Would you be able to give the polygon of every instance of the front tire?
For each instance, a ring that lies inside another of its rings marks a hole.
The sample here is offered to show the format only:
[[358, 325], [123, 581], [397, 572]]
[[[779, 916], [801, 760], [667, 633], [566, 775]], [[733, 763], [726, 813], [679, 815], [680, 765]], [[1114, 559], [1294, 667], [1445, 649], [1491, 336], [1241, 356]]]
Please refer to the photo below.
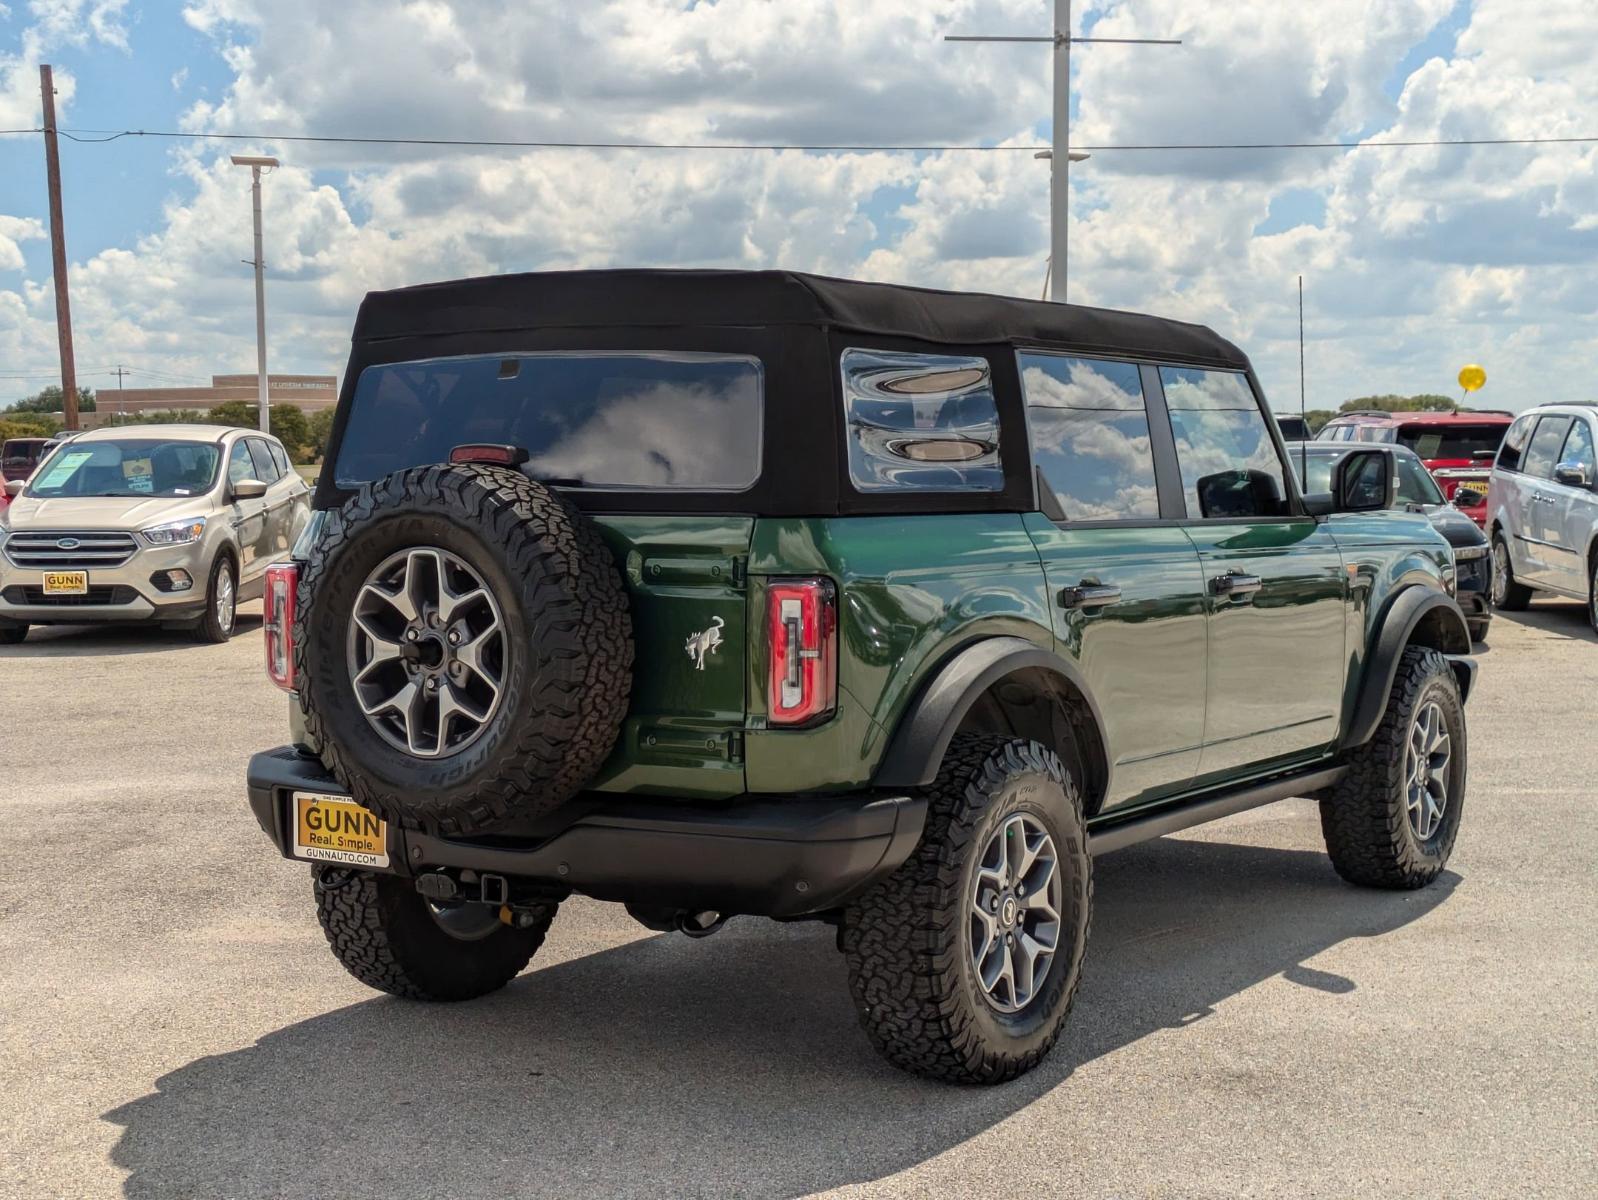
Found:
[[912, 1073], [949, 1082], [991, 1084], [1013, 1079], [1037, 1065], [1057, 1040], [1078, 988], [1091, 917], [1092, 879], [1081, 793], [1058, 756], [1033, 741], [961, 734], [951, 742], [937, 779], [926, 791], [928, 814], [920, 845], [904, 864], [846, 908], [840, 941], [848, 962], [851, 990], [866, 1034], [886, 1060]]
[[192, 629], [195, 640], [207, 644], [217, 644], [229, 641], [236, 625], [237, 593], [237, 578], [231, 557], [224, 553], [219, 555], [211, 570], [207, 587], [205, 613]]
[[1532, 597], [1532, 589], [1516, 581], [1506, 541], [1501, 533], [1495, 533], [1492, 542], [1492, 571], [1490, 597], [1493, 607], [1507, 611], [1521, 611], [1527, 607]]
[[313, 871], [319, 921], [336, 959], [358, 980], [375, 989], [410, 999], [429, 1001], [458, 1001], [476, 998], [500, 989], [524, 969], [544, 940], [559, 904], [553, 901], [535, 907], [532, 924], [517, 928], [500, 922], [495, 910], [485, 905], [432, 906], [407, 879], [317, 866]]
[[1589, 594], [1587, 606], [1587, 610], [1590, 626], [1598, 633], [1598, 554], [1591, 559], [1589, 571]]
[[1351, 753], [1346, 775], [1319, 800], [1323, 835], [1334, 867], [1345, 880], [1363, 886], [1390, 889], [1416, 889], [1431, 883], [1444, 869], [1456, 839], [1464, 801], [1467, 773], [1466, 723], [1458, 683], [1446, 659], [1437, 650], [1413, 645], [1404, 651], [1382, 720], [1371, 740]]

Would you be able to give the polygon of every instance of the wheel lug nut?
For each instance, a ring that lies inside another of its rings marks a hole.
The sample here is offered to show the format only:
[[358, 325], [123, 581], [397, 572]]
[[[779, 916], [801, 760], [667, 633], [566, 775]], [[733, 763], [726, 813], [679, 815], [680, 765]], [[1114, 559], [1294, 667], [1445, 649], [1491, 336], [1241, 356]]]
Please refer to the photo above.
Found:
[[448, 636], [449, 645], [458, 645], [460, 642], [460, 634], [456, 631], [451, 631]]
[[432, 691], [436, 691], [439, 685], [438, 679], [435, 677], [429, 677], [426, 685], [428, 690]]
[[1024, 886], [1018, 885], [1016, 889], [1016, 896], [1021, 897], [1025, 895], [1025, 890]]

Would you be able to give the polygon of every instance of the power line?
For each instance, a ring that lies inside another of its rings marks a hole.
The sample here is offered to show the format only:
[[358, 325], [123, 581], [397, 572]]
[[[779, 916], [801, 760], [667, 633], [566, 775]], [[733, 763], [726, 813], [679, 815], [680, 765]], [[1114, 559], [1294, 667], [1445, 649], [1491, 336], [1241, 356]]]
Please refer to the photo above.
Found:
[[[786, 151], [884, 153], [1036, 153], [1041, 144], [1001, 145], [824, 143], [693, 143], [373, 137], [153, 130], [60, 129], [59, 134], [81, 144], [102, 144], [128, 137], [170, 139], [333, 144], [459, 147], [490, 149], [565, 149], [657, 151], [774, 152]], [[1269, 151], [1278, 150], [1335, 150], [1581, 144], [1598, 144], [1598, 135], [1483, 138], [1394, 139], [1356, 141], [1074, 144], [1072, 149], [1090, 152]], [[0, 135], [40, 133], [40, 128], [0, 130]]]

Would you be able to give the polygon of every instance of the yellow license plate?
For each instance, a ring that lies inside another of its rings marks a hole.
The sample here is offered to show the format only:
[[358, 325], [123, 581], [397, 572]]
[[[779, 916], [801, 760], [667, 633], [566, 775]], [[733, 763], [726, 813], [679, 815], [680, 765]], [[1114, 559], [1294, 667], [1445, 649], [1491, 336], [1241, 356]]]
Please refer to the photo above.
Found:
[[296, 791], [293, 795], [294, 836], [293, 851], [295, 856], [307, 859], [381, 868], [389, 865], [386, 822], [347, 798]]
[[88, 575], [86, 571], [72, 571], [70, 572], [46, 572], [43, 577], [43, 591], [45, 595], [85, 595], [88, 591]]

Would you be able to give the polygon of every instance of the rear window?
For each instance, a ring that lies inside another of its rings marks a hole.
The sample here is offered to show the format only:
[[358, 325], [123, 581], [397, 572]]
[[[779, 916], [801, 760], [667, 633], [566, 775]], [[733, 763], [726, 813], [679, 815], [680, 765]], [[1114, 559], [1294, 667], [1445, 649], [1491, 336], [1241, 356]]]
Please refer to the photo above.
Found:
[[1421, 458], [1427, 460], [1479, 460], [1486, 464], [1495, 455], [1503, 439], [1507, 424], [1492, 425], [1402, 426], [1398, 434], [1399, 443], [1412, 450]]
[[510, 444], [529, 451], [528, 474], [566, 486], [614, 489], [746, 490], [760, 475], [763, 373], [759, 360], [750, 357], [696, 353], [553, 353], [430, 359], [368, 367], [360, 375], [338, 452], [334, 479], [349, 488], [413, 466], [446, 461], [452, 448], [464, 444]]

